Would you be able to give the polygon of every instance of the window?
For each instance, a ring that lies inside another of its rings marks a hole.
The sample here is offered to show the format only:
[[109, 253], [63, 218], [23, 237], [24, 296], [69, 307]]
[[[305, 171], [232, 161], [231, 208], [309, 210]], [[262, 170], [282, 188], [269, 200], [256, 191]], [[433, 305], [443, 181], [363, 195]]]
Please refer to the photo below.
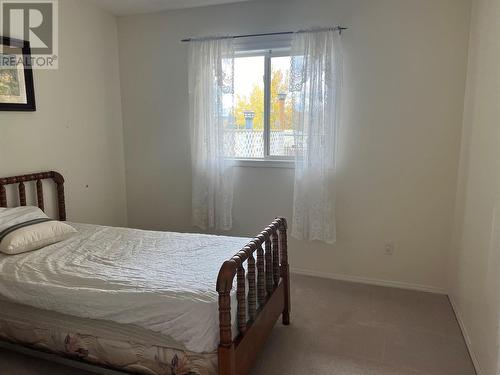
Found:
[[265, 52], [247, 52], [238, 54], [235, 59], [234, 74], [234, 97], [233, 110], [228, 110], [228, 119], [225, 123], [225, 141], [232, 151], [232, 158], [245, 160], [282, 160], [291, 161], [294, 155], [294, 137], [292, 125], [292, 99], [288, 90], [289, 82], [290, 59], [289, 52], [281, 51], [267, 51]]

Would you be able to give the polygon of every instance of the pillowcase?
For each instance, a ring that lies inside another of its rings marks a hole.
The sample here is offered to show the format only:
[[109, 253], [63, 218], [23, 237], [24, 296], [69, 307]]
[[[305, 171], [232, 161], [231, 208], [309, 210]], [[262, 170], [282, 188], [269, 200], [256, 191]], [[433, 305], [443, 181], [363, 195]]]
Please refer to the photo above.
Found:
[[26, 206], [27, 207], [5, 208], [0, 208], [0, 252], [10, 255], [19, 254], [40, 249], [47, 246], [67, 239], [77, 232], [74, 228], [67, 224], [57, 221], [51, 219], [41, 211], [38, 207]]

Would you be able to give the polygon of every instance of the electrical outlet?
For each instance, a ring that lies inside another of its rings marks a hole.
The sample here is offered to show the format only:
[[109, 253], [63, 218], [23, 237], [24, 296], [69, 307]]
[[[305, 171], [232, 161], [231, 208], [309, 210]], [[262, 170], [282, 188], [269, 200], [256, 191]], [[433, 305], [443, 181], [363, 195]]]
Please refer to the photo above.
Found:
[[387, 241], [385, 245], [385, 255], [390, 256], [394, 255], [395, 250], [395, 246], [394, 242], [391, 241]]

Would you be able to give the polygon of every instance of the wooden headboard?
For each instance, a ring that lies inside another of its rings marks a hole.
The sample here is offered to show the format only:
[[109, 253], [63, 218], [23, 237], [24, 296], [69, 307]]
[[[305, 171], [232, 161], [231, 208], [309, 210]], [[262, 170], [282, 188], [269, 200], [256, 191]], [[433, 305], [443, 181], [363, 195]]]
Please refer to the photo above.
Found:
[[47, 179], [52, 179], [56, 185], [57, 194], [58, 218], [61, 221], [66, 221], [65, 197], [64, 190], [64, 178], [60, 173], [52, 171], [47, 172], [43, 172], [11, 177], [0, 178], [0, 207], [7, 207], [7, 199], [6, 186], [9, 185], [18, 184], [19, 202], [19, 206], [26, 206], [26, 191], [25, 182], [29, 182], [33, 181], [36, 182], [36, 186], [37, 204], [40, 209], [45, 210], [43, 188], [42, 180]]

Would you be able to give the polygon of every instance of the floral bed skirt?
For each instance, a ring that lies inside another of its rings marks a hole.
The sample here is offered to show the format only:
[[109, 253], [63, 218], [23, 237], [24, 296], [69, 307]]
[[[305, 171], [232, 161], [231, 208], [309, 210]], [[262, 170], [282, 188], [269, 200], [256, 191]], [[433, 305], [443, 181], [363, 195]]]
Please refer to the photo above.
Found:
[[92, 364], [132, 373], [147, 375], [217, 375], [217, 353], [200, 354], [154, 345], [149, 346], [143, 343], [128, 342], [75, 332], [65, 332], [65, 328], [55, 327], [39, 327], [23, 322], [16, 321], [0, 320], [0, 340], [6, 341], [44, 351], [63, 355], [67, 357], [85, 361]]

